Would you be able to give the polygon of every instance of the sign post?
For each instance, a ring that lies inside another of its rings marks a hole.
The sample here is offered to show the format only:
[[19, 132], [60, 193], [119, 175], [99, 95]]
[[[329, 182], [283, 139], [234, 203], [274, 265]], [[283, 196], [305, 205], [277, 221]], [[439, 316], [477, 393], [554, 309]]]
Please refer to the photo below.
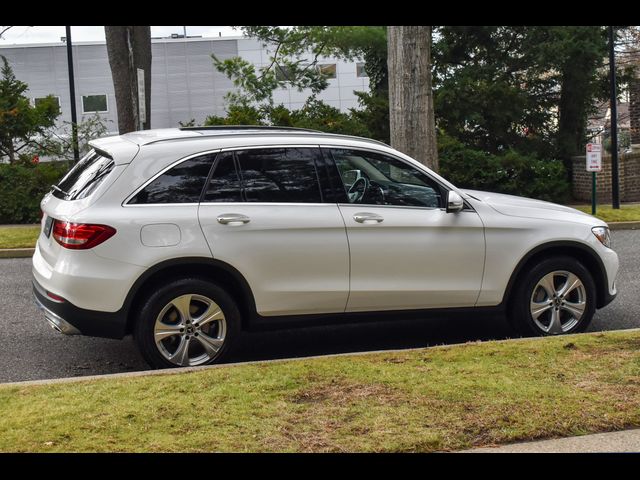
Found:
[[602, 144], [588, 143], [586, 147], [586, 171], [592, 172], [592, 215], [596, 215], [597, 195], [597, 191], [596, 172], [602, 171]]

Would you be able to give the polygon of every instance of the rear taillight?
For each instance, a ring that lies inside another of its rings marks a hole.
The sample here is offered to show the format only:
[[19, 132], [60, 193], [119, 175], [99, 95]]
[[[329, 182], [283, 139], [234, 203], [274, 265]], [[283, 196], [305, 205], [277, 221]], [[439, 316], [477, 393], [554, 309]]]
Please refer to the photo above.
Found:
[[57, 220], [54, 221], [52, 234], [55, 240], [63, 247], [69, 249], [90, 249], [102, 243], [114, 235], [117, 231], [112, 227], [104, 225], [74, 223]]

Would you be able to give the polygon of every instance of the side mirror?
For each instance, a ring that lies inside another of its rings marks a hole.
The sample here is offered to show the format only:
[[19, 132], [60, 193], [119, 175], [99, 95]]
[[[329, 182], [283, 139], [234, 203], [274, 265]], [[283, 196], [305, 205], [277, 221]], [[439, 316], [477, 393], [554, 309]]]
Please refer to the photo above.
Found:
[[449, 191], [447, 197], [446, 213], [456, 213], [461, 211], [464, 207], [464, 202], [461, 196], [457, 192], [453, 191]]

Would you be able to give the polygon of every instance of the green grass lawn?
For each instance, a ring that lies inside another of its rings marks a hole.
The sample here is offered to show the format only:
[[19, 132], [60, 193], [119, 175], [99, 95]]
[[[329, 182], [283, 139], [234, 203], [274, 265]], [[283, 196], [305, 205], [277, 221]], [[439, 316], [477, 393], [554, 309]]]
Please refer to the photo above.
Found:
[[[612, 209], [611, 205], [597, 205], [596, 216], [606, 222], [635, 221], [640, 221], [640, 205], [621, 205], [621, 209]], [[573, 207], [591, 215], [591, 205], [580, 205]]]
[[26, 226], [12, 227], [0, 226], [0, 249], [17, 248], [31, 248], [35, 247], [35, 244], [40, 233], [40, 226]]
[[422, 452], [454, 450], [484, 445], [615, 430], [640, 426], [640, 331], [600, 333], [504, 342], [489, 342], [400, 352], [295, 360], [274, 363], [226, 366], [189, 373], [131, 378], [103, 379], [42, 386], [0, 386], [0, 452]]

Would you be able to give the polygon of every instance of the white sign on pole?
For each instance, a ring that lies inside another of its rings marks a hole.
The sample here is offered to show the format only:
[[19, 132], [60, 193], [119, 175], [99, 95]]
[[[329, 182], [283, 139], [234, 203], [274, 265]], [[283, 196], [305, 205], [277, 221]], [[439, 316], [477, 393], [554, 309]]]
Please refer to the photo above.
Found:
[[137, 68], [138, 92], [138, 103], [140, 127], [141, 131], [143, 129], [143, 125], [146, 121], [146, 112], [145, 89], [145, 75], [143, 69]]
[[598, 172], [602, 171], [602, 144], [588, 143], [586, 147], [586, 171], [591, 172]]

